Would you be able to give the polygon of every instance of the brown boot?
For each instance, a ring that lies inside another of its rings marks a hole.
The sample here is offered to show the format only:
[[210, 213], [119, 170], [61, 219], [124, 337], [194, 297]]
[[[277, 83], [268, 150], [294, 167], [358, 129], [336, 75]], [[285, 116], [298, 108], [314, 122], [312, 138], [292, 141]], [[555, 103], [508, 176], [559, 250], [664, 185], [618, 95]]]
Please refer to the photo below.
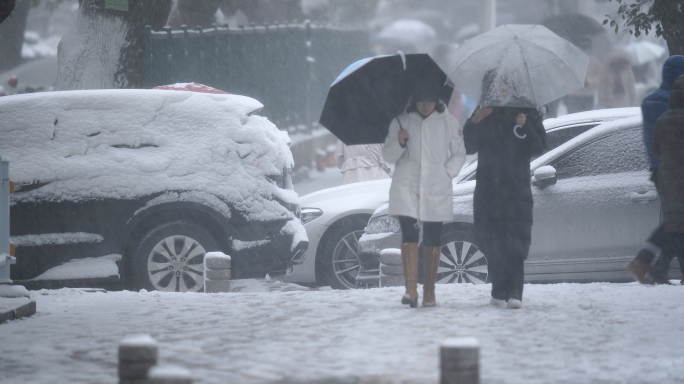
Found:
[[424, 279], [423, 290], [423, 300], [422, 307], [432, 307], [436, 306], [435, 285], [441, 254], [441, 247], [429, 247], [425, 246], [423, 253]]
[[628, 264], [627, 268], [630, 273], [642, 284], [654, 284], [645, 278], [649, 268], [649, 265], [640, 260], [635, 258]]
[[418, 279], [418, 243], [403, 243], [401, 249], [402, 263], [405, 282], [405, 287], [406, 291], [401, 300], [402, 304], [409, 305], [413, 308], [417, 307], [418, 299], [417, 287]]
[[649, 269], [649, 274], [652, 276], [653, 280], [656, 284], [668, 285], [672, 285], [669, 280], [668, 277], [669, 268], [665, 268], [659, 265], [655, 265]]

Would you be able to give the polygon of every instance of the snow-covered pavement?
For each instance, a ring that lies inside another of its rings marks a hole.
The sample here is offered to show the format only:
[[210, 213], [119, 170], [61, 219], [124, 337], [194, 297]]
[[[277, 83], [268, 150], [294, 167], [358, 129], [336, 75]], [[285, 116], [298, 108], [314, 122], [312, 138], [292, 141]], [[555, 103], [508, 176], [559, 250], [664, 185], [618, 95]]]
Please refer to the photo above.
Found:
[[0, 383], [116, 383], [117, 342], [130, 333], [149, 333], [160, 342], [160, 363], [180, 364], [192, 370], [197, 383], [436, 383], [438, 379], [438, 343], [446, 337], [474, 336], [481, 341], [481, 369], [482, 383], [684, 383], [684, 320], [684, 286], [642, 286], [635, 284], [591, 284], [525, 285], [525, 306], [519, 311], [488, 306], [489, 286], [461, 285], [437, 286], [438, 308], [410, 309], [399, 304], [401, 288], [389, 288], [349, 291], [314, 290], [280, 282], [235, 281], [238, 292], [223, 294], [136, 292], [89, 293], [73, 289], [34, 292], [39, 312], [33, 317], [0, 325]]

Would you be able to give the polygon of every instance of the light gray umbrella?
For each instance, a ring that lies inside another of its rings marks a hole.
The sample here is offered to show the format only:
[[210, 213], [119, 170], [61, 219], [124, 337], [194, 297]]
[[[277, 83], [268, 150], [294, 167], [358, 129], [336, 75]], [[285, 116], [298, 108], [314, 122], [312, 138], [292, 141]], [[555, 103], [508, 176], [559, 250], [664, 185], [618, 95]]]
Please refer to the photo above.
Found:
[[541, 25], [504, 25], [465, 42], [455, 53], [455, 59], [450, 71], [450, 77], [456, 89], [482, 105], [493, 106], [539, 107], [584, 87], [589, 57], [578, 48]]
[[628, 45], [624, 48], [631, 56], [633, 65], [641, 65], [657, 59], [667, 52], [665, 48], [649, 41], [638, 41], [640, 42], [635, 42]]

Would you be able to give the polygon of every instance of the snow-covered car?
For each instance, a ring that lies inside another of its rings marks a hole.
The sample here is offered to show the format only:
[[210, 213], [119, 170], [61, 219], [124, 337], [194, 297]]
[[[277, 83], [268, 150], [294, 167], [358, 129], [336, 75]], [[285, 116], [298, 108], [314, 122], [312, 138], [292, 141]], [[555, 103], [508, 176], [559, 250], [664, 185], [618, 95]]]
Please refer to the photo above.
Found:
[[[377, 256], [379, 249], [373, 254], [377, 257], [365, 258], [368, 264], [361, 267], [359, 263], [359, 240], [363, 234], [370, 217], [377, 209], [388, 202], [391, 180], [379, 180], [345, 185], [320, 191], [301, 197], [302, 220], [310, 241], [306, 259], [303, 264], [295, 266], [293, 274], [282, 278], [286, 281], [307, 284], [328, 285], [337, 289], [353, 288], [360, 284], [377, 284], [378, 265]], [[543, 121], [547, 130], [549, 149], [555, 148], [576, 136], [604, 122], [640, 115], [640, 108], [621, 108], [579, 113]], [[458, 183], [470, 174], [467, 166], [454, 181], [454, 186], [458, 189]], [[364, 274], [358, 275], [359, 267], [364, 271], [372, 271]]]
[[[660, 201], [654, 185], [650, 180], [649, 163], [643, 140], [641, 115], [637, 115], [603, 123], [550, 150], [531, 162], [534, 208], [531, 248], [525, 266], [525, 281], [533, 283], [577, 282], [618, 282], [631, 281], [625, 266], [634, 257], [644, 241], [660, 222]], [[488, 281], [487, 257], [479, 249], [473, 233], [473, 199], [477, 163], [473, 163], [461, 172], [454, 185], [453, 204], [453, 221], [444, 224], [442, 255], [437, 278], [439, 283], [483, 283]], [[387, 215], [387, 204], [375, 211], [359, 243], [359, 255], [362, 267], [357, 278], [377, 285], [379, 277], [379, 255], [382, 248], [400, 248], [401, 237], [398, 219]], [[553, 131], [547, 131], [551, 148], [555, 143]], [[671, 278], [679, 276], [673, 268]]]
[[176, 291], [199, 291], [204, 287], [203, 256], [208, 251], [222, 251], [232, 257], [232, 278], [286, 275], [295, 264], [303, 261], [308, 244], [306, 233], [299, 219], [298, 197], [292, 188], [289, 171], [293, 165], [288, 136], [265, 118], [255, 114], [264, 106], [257, 101], [243, 96], [160, 90], [97, 90], [42, 93], [0, 98], [0, 154], [10, 160], [10, 176], [17, 188], [11, 199], [11, 237], [16, 247], [17, 264], [12, 268], [12, 279], [29, 287], [95, 285], [121, 279], [123, 287]]

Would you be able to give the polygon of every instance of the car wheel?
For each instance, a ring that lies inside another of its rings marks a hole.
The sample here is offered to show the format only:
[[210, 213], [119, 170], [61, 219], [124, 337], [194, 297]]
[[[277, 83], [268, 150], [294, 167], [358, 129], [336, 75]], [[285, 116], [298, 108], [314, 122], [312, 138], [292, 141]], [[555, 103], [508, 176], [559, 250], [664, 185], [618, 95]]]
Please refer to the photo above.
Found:
[[488, 283], [488, 264], [486, 256], [480, 250], [475, 241], [474, 235], [471, 231], [445, 227], [442, 236], [442, 244], [440, 264], [438, 269], [437, 280], [437, 284], [467, 283], [480, 284]]
[[358, 241], [363, 234], [369, 217], [365, 216], [354, 216], [342, 219], [343, 221], [339, 224], [336, 223], [329, 233], [326, 233], [321, 253], [316, 255], [317, 275], [323, 278], [317, 278], [320, 285], [329, 285], [334, 289], [350, 289], [355, 287], [356, 283], [356, 276], [360, 266], [360, 262], [358, 254]]
[[144, 289], [174, 292], [197, 292], [204, 290], [203, 263], [204, 257], [207, 252], [218, 250], [217, 242], [202, 228], [194, 224], [182, 221], [178, 221], [160, 226], [149, 232], [139, 244], [134, 255], [132, 272], [137, 289], [146, 288]]

